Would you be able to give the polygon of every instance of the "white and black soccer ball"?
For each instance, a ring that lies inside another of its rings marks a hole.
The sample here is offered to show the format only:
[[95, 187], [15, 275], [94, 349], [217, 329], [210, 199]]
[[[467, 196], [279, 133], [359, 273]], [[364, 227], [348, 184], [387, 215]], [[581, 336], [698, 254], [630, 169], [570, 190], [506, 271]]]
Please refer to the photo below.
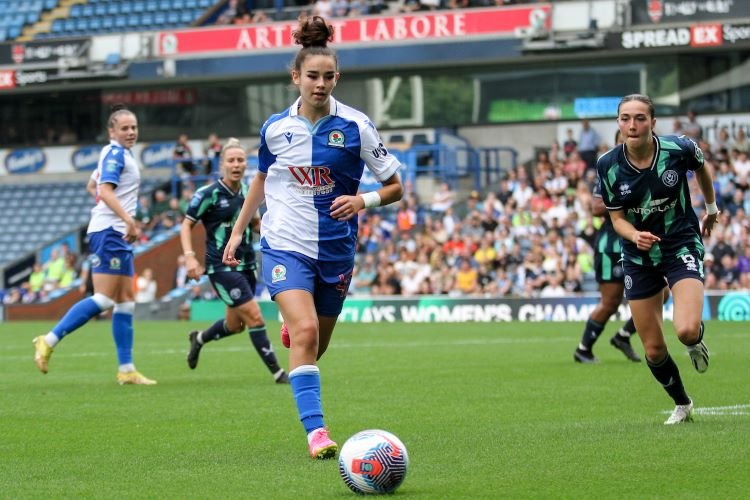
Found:
[[344, 444], [339, 453], [339, 472], [346, 485], [354, 492], [360, 494], [382, 494], [391, 493], [396, 490], [405, 478], [408, 467], [409, 460], [407, 451], [403, 443], [394, 434], [381, 430], [373, 429], [359, 432], [348, 439]]

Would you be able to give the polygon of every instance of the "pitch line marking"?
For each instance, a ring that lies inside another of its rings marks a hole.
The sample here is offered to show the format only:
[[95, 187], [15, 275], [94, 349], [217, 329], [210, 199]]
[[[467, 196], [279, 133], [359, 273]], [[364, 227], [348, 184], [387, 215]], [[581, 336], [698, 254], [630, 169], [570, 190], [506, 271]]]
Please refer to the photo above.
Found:
[[[733, 416], [750, 415], [750, 404], [743, 404], [739, 405], [722, 406], [710, 407], [697, 407], [693, 409], [694, 414], [705, 416], [705, 415], [709, 415], [713, 416], [717, 415], [722, 416], [726, 415]], [[665, 414], [671, 414], [672, 410], [659, 412]]]

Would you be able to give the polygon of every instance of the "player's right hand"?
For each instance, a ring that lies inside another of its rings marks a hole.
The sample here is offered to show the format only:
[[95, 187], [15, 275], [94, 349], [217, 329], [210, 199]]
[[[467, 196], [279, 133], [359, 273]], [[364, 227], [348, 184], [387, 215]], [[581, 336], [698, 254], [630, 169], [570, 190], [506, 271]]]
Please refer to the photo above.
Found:
[[660, 241], [659, 237], [647, 231], [638, 231], [635, 235], [634, 242], [639, 250], [646, 251], [650, 250], [654, 243]]
[[188, 277], [194, 280], [199, 280], [204, 271], [203, 267], [198, 261], [195, 256], [192, 255], [186, 258], [186, 273]]
[[241, 242], [242, 235], [231, 235], [224, 250], [223, 259], [223, 263], [230, 266], [234, 267], [240, 264], [239, 260], [235, 259], [235, 253]]

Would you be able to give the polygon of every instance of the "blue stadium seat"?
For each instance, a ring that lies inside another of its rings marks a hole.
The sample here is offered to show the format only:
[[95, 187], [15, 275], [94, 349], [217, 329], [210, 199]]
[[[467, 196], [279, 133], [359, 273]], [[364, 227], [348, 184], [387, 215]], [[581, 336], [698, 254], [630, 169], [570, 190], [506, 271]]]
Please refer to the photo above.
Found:
[[111, 16], [107, 16], [102, 18], [101, 29], [104, 31], [112, 31], [114, 28], [114, 20]]
[[82, 17], [75, 20], [75, 27], [76, 31], [83, 32], [89, 31], [89, 26], [88, 19]]
[[119, 2], [112, 2], [107, 4], [107, 14], [110, 15], [116, 15], [120, 13], [120, 6]]
[[44, 5], [43, 3], [44, 10], [51, 10], [58, 6], [58, 0], [44, 0]]
[[185, 1], [183, 0], [172, 0], [172, 9], [173, 9], [181, 11], [185, 8]]
[[127, 26], [127, 18], [124, 16], [118, 16], [115, 20], [114, 24], [114, 28], [119, 31], [120, 30], [124, 30]]
[[139, 14], [133, 13], [127, 17], [127, 23], [128, 27], [132, 28], [136, 28], [140, 26], [141, 24], [141, 17]]
[[102, 19], [98, 17], [93, 17], [89, 19], [89, 30], [94, 32], [98, 32], [102, 30]]
[[96, 16], [103, 16], [107, 15], [107, 5], [103, 3], [96, 3], [94, 6], [94, 12]]
[[18, 38], [21, 34], [22, 30], [21, 27], [15, 25], [8, 28], [7, 29], [7, 39], [13, 40], [14, 39]]
[[63, 20], [63, 27], [65, 32], [69, 33], [74, 31], [75, 29], [75, 20], [70, 18], [67, 18]]
[[162, 12], [156, 12], [154, 15], [154, 25], [157, 27], [161, 27], [165, 25], [167, 21], [166, 17], [166, 13]]
[[94, 16], [94, 6], [89, 4], [83, 4], [81, 12], [83, 16], [90, 17]]
[[75, 4], [70, 7], [69, 13], [70, 17], [78, 17], [82, 15], [83, 9], [83, 5], [79, 4]]
[[199, 7], [199, 3], [198, 0], [185, 0], [185, 4], [186, 8], [191, 9], [195, 9]]
[[199, 2], [199, 7], [205, 8], [209, 7], [215, 3], [213, 0], [198, 0]]
[[33, 24], [39, 21], [40, 17], [41, 17], [39, 12], [28, 12], [26, 15], [26, 24]]
[[171, 1], [169, 0], [159, 0], [159, 9], [163, 11], [167, 12], [171, 11]]
[[180, 19], [181, 23], [186, 24], [191, 24], [195, 19], [192, 13], [192, 11], [182, 11], [180, 15]]
[[141, 13], [143, 13], [146, 9], [146, 4], [144, 1], [138, 0], [133, 2], [132, 3], [132, 12]]
[[179, 14], [178, 12], [171, 11], [173, 12], [168, 12], [167, 16], [167, 20], [168, 24], [172, 25], [176, 25], [180, 23], [180, 19]]
[[142, 27], [147, 28], [151, 28], [154, 23], [154, 16], [151, 12], [146, 12], [142, 14], [141, 19], [141, 23]]
[[154, 12], [159, 10], [159, 6], [157, 0], [148, 0], [146, 3], [146, 10], [150, 12]]

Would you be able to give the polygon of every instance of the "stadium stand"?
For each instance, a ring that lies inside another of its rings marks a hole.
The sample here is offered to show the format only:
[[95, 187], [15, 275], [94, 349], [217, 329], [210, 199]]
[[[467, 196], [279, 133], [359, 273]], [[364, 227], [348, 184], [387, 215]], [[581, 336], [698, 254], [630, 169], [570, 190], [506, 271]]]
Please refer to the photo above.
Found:
[[[0, 184], [0, 208], [7, 218], [0, 236], [0, 266], [21, 258], [47, 244], [57, 240], [63, 235], [82, 229], [88, 222], [93, 201], [85, 189], [85, 182], [77, 181], [30, 184]], [[165, 181], [156, 179], [146, 179], [142, 188], [143, 192], [150, 193], [158, 185]]]
[[114, 0], [110, 1], [96, 0], [35, 0], [24, 2], [0, 0], [0, 42], [16, 40], [23, 41], [34, 39], [55, 38], [121, 32], [132, 32], [185, 27], [193, 25], [215, 6], [215, 0]]

